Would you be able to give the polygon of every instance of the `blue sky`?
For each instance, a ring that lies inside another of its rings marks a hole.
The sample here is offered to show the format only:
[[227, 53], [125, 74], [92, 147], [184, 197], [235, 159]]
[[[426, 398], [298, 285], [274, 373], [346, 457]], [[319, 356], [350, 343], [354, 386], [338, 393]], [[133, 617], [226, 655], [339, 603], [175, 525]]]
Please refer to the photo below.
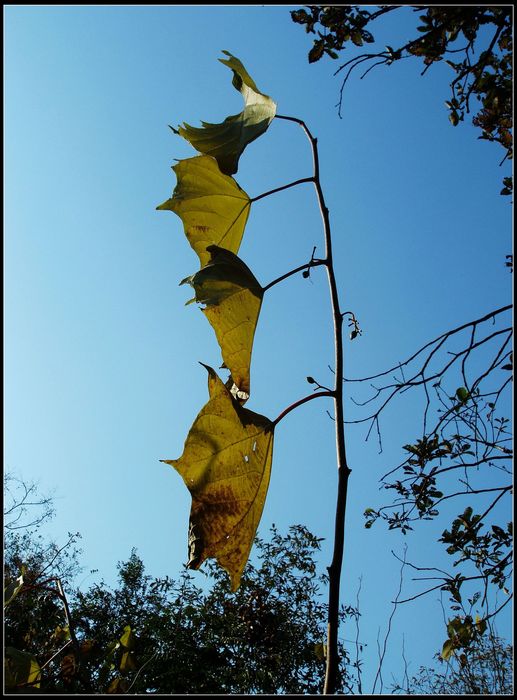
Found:
[[[221, 357], [211, 328], [194, 306], [183, 306], [191, 295], [178, 281], [197, 270], [197, 258], [184, 239], [181, 221], [172, 213], [155, 211], [174, 189], [173, 161], [195, 155], [188, 143], [172, 133], [167, 124], [217, 122], [242, 110], [242, 97], [232, 88], [230, 71], [217, 60], [225, 49], [241, 59], [260, 89], [277, 101], [279, 114], [302, 117], [319, 141], [322, 183], [330, 213], [342, 307], [356, 313], [364, 335], [345, 346], [347, 376], [366, 376], [390, 367], [445, 330], [508, 303], [512, 288], [503, 260], [511, 250], [511, 205], [498, 192], [507, 169], [497, 167], [503, 155], [497, 147], [479, 141], [470, 123], [454, 129], [447, 119], [449, 68], [438, 64], [421, 79], [419, 66], [411, 60], [348, 82], [342, 120], [335, 109], [340, 83], [332, 74], [338, 64], [325, 59], [311, 66], [306, 57], [311, 44], [303, 29], [291, 23], [288, 6], [9, 6], [4, 9], [5, 29], [4, 397], [5, 467], [56, 495], [57, 514], [49, 532], [61, 542], [69, 531], [81, 531], [84, 567], [100, 570], [83, 582], [115, 582], [116, 562], [126, 559], [135, 546], [152, 576], [177, 575], [185, 559], [190, 498], [178, 474], [158, 460], [180, 457], [189, 427], [206, 400], [206, 374], [198, 361], [217, 367]], [[390, 550], [401, 554], [405, 538], [378, 527], [364, 530], [363, 508], [379, 504], [378, 477], [400, 458], [400, 447], [417, 435], [419, 422], [410, 398], [385, 417], [382, 456], [374, 439], [365, 444], [365, 426], [347, 432], [351, 475], [342, 600], [353, 605], [362, 574], [362, 637], [372, 654], [364, 661], [369, 680], [377, 667], [376, 634], [383, 636], [398, 583], [399, 567]], [[310, 374], [323, 384], [332, 383], [333, 340], [326, 277], [320, 267], [306, 281], [299, 275], [270, 290], [265, 298], [253, 349], [251, 409], [272, 418], [311, 390], [304, 379]], [[325, 411], [331, 404], [319, 399], [290, 414], [277, 428], [272, 478], [259, 532], [264, 536], [273, 522], [282, 530], [299, 521], [325, 539], [321, 567], [330, 562], [336, 478], [333, 425]], [[321, 223], [313, 188], [306, 184], [254, 203], [239, 254], [262, 284], [309, 260], [314, 246], [323, 255]], [[251, 197], [313, 173], [307, 138], [294, 124], [278, 120], [243, 154], [236, 179]], [[402, 634], [414, 671], [442, 646], [444, 633], [440, 607], [433, 597], [397, 610], [386, 669], [402, 676]], [[379, 32], [380, 46], [405, 40], [414, 21], [409, 12], [387, 16]], [[425, 523], [408, 541], [408, 558], [421, 565], [436, 548], [433, 526]]]

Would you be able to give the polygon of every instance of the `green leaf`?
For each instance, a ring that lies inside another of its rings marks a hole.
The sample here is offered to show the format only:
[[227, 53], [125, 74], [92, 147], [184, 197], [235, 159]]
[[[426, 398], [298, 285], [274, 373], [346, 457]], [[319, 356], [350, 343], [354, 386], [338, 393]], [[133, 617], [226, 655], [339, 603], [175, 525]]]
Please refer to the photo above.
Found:
[[468, 506], [463, 513], [461, 517], [466, 521], [469, 521], [473, 513], [473, 511], [472, 507]]
[[456, 602], [461, 603], [462, 603], [462, 598], [460, 593], [458, 587], [451, 584], [450, 591], [453, 598]]
[[40, 688], [40, 683], [41, 669], [35, 657], [30, 653], [18, 650], [12, 647], [5, 647], [5, 678], [6, 690]]
[[188, 434], [182, 456], [176, 460], [160, 460], [175, 468], [181, 475], [192, 496], [189, 529], [189, 555], [188, 568], [197, 569], [205, 559], [212, 557], [229, 573], [232, 590], [236, 590], [249, 555], [264, 506], [271, 472], [274, 426], [269, 419], [240, 406], [212, 368], [206, 367], [208, 374], [209, 400], [196, 418]]
[[353, 30], [351, 33], [351, 38], [353, 43], [357, 46], [361, 47], [363, 44], [363, 39], [360, 31], [358, 30]]
[[325, 643], [319, 642], [321, 643], [316, 643], [314, 646], [314, 652], [316, 656], [316, 658], [320, 661], [325, 661], [327, 654], [327, 646]]
[[487, 624], [485, 620], [476, 615], [476, 625], [477, 631], [479, 635], [483, 635], [487, 628]]
[[207, 249], [211, 256], [209, 263], [198, 272], [182, 281], [192, 285], [196, 293], [195, 301], [207, 305], [202, 310], [213, 327], [220, 345], [225, 366], [229, 369], [236, 391], [243, 393], [248, 397], [250, 392], [250, 368], [253, 340], [263, 297], [263, 290], [247, 266], [235, 254], [213, 245]]
[[454, 637], [459, 631], [463, 625], [463, 621], [460, 617], [456, 617], [448, 621], [447, 628], [448, 633], [450, 638]]
[[68, 626], [61, 627], [59, 624], [55, 629], [51, 637], [52, 640], [58, 643], [62, 643], [70, 638], [70, 631]]
[[213, 156], [217, 161], [222, 172], [230, 176], [237, 172], [239, 159], [246, 146], [266, 131], [276, 113], [276, 104], [271, 98], [260, 91], [240, 60], [227, 51], [222, 52], [230, 58], [219, 60], [233, 71], [232, 85], [243, 95], [245, 107], [241, 113], [227, 117], [224, 122], [217, 124], [202, 122], [202, 127], [193, 127], [185, 123], [178, 128], [178, 133], [191, 143], [194, 148], [203, 154]]
[[443, 645], [442, 651], [441, 653], [441, 657], [446, 661], [450, 658], [454, 651], [454, 643], [451, 639], [447, 639]]
[[13, 581], [8, 584], [4, 589], [4, 609], [9, 605], [19, 592], [23, 586], [24, 581], [22, 573]]
[[403, 449], [414, 454], [419, 454], [419, 449], [414, 445], [408, 444], [403, 446]]
[[210, 258], [207, 247], [214, 244], [236, 253], [239, 248], [248, 217], [251, 202], [247, 194], [239, 186], [232, 177], [222, 174], [215, 159], [209, 156], [198, 156], [193, 158], [182, 160], [172, 168], [177, 175], [177, 183], [172, 197], [162, 204], [156, 209], [173, 211], [182, 219], [186, 236], [190, 244], [199, 257], [202, 266], [207, 264]]
[[461, 387], [456, 390], [456, 396], [458, 400], [462, 403], [464, 403], [469, 399], [470, 395], [468, 391], [465, 387]]

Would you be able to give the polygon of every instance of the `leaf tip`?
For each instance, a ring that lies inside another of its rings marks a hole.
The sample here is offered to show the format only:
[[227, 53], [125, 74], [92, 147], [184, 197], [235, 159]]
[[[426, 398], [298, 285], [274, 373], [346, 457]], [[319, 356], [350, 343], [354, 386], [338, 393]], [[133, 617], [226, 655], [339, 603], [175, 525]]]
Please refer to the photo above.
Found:
[[213, 378], [217, 376], [217, 375], [214, 369], [211, 367], [200, 361], [198, 361], [200, 365], [202, 365], [207, 371], [209, 375], [209, 376]]

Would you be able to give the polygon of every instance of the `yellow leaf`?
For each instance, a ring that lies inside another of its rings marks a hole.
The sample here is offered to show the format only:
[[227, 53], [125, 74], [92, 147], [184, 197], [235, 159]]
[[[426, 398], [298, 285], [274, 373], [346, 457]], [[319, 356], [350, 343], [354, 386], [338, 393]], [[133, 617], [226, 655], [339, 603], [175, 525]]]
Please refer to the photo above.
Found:
[[119, 640], [121, 645], [127, 649], [130, 650], [134, 649], [136, 641], [136, 638], [130, 626], [131, 625], [125, 625], [123, 634]]
[[454, 644], [453, 640], [449, 639], [444, 642], [441, 654], [441, 656], [446, 662], [451, 657], [454, 652], [455, 647]]
[[162, 204], [156, 209], [173, 211], [182, 219], [186, 236], [190, 244], [199, 257], [202, 266], [208, 262], [210, 255], [205, 251], [212, 243], [237, 254], [248, 218], [251, 200], [232, 177], [222, 174], [215, 159], [209, 156], [198, 156], [193, 158], [183, 160], [173, 167], [177, 177], [177, 183], [172, 197]]
[[263, 297], [263, 289], [249, 269], [238, 257], [229, 251], [214, 245], [207, 248], [211, 256], [210, 262], [198, 272], [182, 281], [192, 285], [196, 293], [195, 301], [207, 305], [202, 310], [207, 317], [216, 334], [226, 368], [230, 370], [232, 380], [235, 386], [235, 391], [244, 399], [249, 398], [250, 386], [250, 368], [253, 340]]
[[137, 663], [132, 652], [128, 651], [123, 654], [121, 659], [119, 668], [122, 673], [135, 670], [137, 667]]
[[68, 626], [63, 627], [57, 626], [51, 638], [54, 642], [60, 643], [70, 639], [70, 632]]
[[210, 155], [216, 158], [220, 169], [223, 173], [231, 175], [237, 171], [239, 158], [246, 146], [266, 131], [276, 113], [276, 104], [271, 98], [260, 91], [240, 60], [227, 51], [223, 51], [229, 58], [219, 60], [233, 71], [232, 85], [243, 95], [245, 107], [241, 113], [229, 117], [223, 122], [219, 124], [214, 124], [203, 122], [201, 128], [191, 126], [185, 123], [175, 131], [189, 141], [195, 149], [206, 155]]
[[192, 496], [189, 529], [189, 568], [197, 569], [206, 558], [214, 558], [230, 575], [232, 590], [236, 590], [250, 552], [263, 509], [270, 478], [272, 458], [274, 426], [269, 419], [240, 406], [212, 368], [206, 367], [208, 374], [209, 400], [196, 418], [188, 434], [182, 456], [176, 460], [161, 460], [175, 468], [181, 475]]

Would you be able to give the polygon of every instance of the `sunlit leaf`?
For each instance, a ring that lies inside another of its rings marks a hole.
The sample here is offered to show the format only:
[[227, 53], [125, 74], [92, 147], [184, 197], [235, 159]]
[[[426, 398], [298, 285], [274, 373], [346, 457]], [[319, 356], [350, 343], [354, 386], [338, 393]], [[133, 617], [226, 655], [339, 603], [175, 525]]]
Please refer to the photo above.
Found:
[[23, 586], [24, 581], [22, 573], [5, 587], [4, 588], [4, 608], [6, 608], [16, 596], [19, 592]]
[[6, 647], [4, 651], [4, 665], [6, 690], [23, 689], [27, 690], [40, 687], [41, 670], [36, 658], [31, 654], [27, 652], [18, 650], [12, 647]]
[[454, 651], [454, 643], [451, 639], [447, 639], [443, 645], [442, 651], [441, 653], [441, 657], [446, 661], [450, 658]]
[[221, 173], [215, 159], [209, 156], [199, 156], [183, 160], [173, 167], [177, 177], [177, 183], [172, 197], [162, 204], [156, 209], [173, 211], [182, 219], [186, 236], [190, 244], [198, 255], [202, 265], [207, 263], [210, 256], [205, 249], [210, 245], [215, 244], [236, 253], [239, 248], [249, 213], [250, 201], [248, 196], [231, 177]]
[[59, 644], [64, 642], [70, 639], [70, 631], [68, 626], [61, 627], [59, 624], [55, 629], [52, 635], [51, 639]]
[[217, 159], [221, 171], [229, 176], [237, 171], [239, 158], [246, 146], [266, 131], [276, 112], [276, 104], [271, 98], [260, 91], [240, 60], [227, 51], [222, 51], [228, 58], [219, 60], [233, 71], [232, 85], [243, 95], [245, 107], [241, 113], [228, 117], [220, 124], [201, 122], [203, 127], [193, 127], [185, 123], [175, 131], [188, 140], [195, 149], [203, 154], [212, 156]]
[[214, 245], [207, 248], [211, 258], [209, 263], [198, 272], [181, 282], [191, 284], [196, 293], [195, 301], [205, 305], [203, 311], [215, 331], [225, 365], [230, 371], [232, 379], [238, 391], [249, 396], [250, 388], [250, 368], [253, 340], [263, 297], [263, 289], [244, 262], [231, 252]]
[[487, 628], [487, 624], [485, 620], [479, 617], [479, 615], [476, 615], [475, 621], [477, 630], [480, 635], [483, 635]]
[[131, 650], [135, 648], [136, 639], [134, 634], [130, 626], [131, 625], [125, 625], [123, 633], [119, 640], [121, 645], [126, 649]]
[[273, 444], [273, 424], [269, 419], [240, 406], [212, 368], [207, 367], [208, 377], [209, 400], [197, 416], [188, 434], [182, 456], [176, 460], [161, 460], [177, 469], [192, 495], [189, 529], [189, 568], [197, 569], [206, 558], [214, 558], [229, 573], [232, 589], [236, 590], [249, 555], [263, 509], [270, 478]]

